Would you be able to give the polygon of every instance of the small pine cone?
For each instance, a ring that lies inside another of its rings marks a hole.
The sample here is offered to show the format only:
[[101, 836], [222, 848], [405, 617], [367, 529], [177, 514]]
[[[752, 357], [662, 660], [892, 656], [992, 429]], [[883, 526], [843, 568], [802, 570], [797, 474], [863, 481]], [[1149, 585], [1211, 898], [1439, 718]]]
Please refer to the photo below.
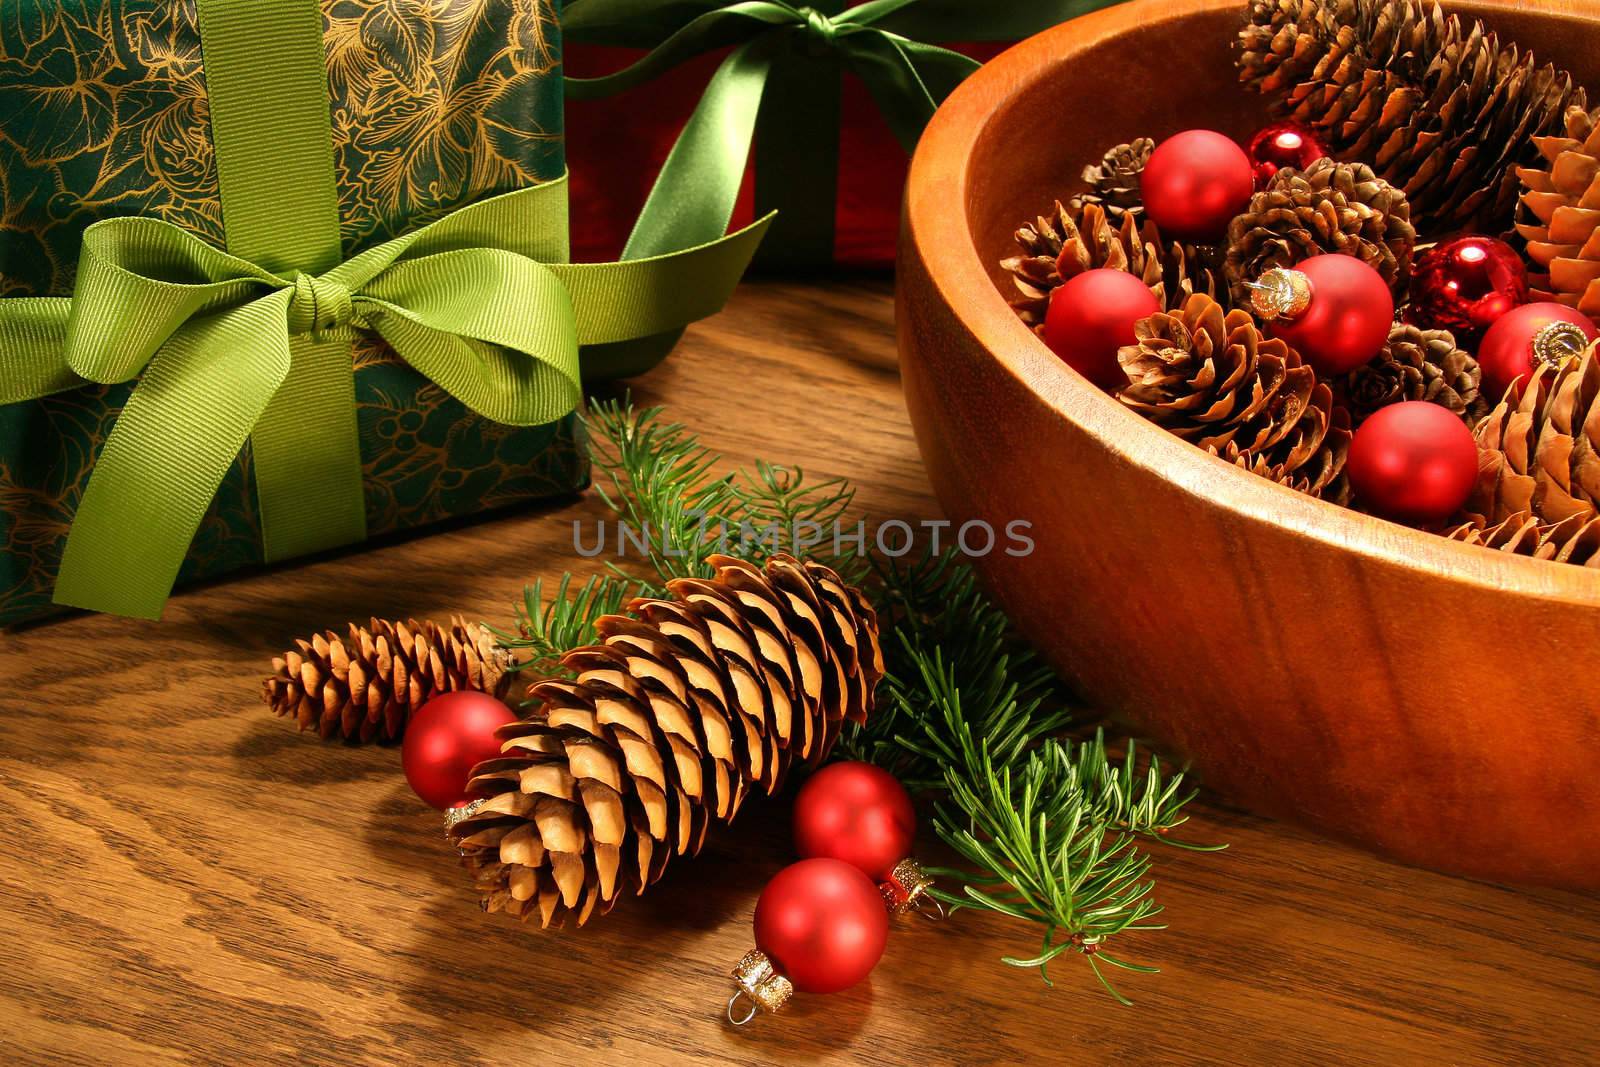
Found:
[[412, 713], [439, 692], [476, 690], [498, 695], [511, 657], [482, 626], [455, 617], [448, 629], [434, 622], [371, 620], [370, 629], [351, 624], [347, 641], [332, 631], [295, 641], [296, 648], [272, 659], [274, 673], [263, 680], [263, 698], [278, 716], [294, 716], [301, 730], [315, 729], [321, 737], [363, 742], [399, 740]]
[[1481, 395], [1479, 365], [1473, 356], [1458, 347], [1450, 331], [1426, 330], [1407, 324], [1395, 324], [1383, 351], [1370, 363], [1346, 375], [1339, 394], [1356, 427], [1381, 407], [1404, 401], [1425, 401], [1438, 404], [1460, 415], [1469, 426], [1475, 426], [1489, 410], [1488, 401]]
[[1532, 138], [1544, 165], [1517, 168], [1516, 174], [1522, 188], [1516, 230], [1526, 243], [1526, 253], [1536, 269], [1530, 277], [1533, 300], [1560, 301], [1600, 321], [1600, 113], [1573, 106], [1567, 110], [1563, 134]]
[[1075, 204], [1084, 205], [1091, 203], [1100, 204], [1112, 224], [1120, 224], [1125, 214], [1142, 215], [1143, 211], [1140, 176], [1155, 146], [1154, 139], [1144, 137], [1118, 145], [1107, 151], [1100, 162], [1083, 168], [1082, 177], [1089, 191], [1074, 198]]
[[1575, 516], [1558, 523], [1543, 523], [1530, 512], [1524, 511], [1513, 514], [1492, 526], [1481, 516], [1473, 515], [1444, 535], [1452, 539], [1509, 553], [1593, 568], [1600, 568], [1600, 518], [1583, 519]]
[[1273, 98], [1275, 112], [1318, 129], [1338, 159], [1369, 161], [1378, 175], [1408, 195], [1415, 225], [1433, 232], [1496, 226], [1512, 209], [1518, 188], [1511, 166], [1537, 158], [1530, 137], [1559, 132], [1568, 106], [1584, 107], [1585, 93], [1568, 72], [1535, 64], [1534, 58], [1485, 31], [1481, 23], [1466, 24], [1425, 0], [1252, 0], [1240, 39], [1239, 73], [1244, 83]]
[[863, 723], [872, 711], [875, 686], [884, 674], [875, 615], [868, 602], [827, 567], [778, 555], [761, 568], [730, 557], [712, 556], [715, 578], [669, 582], [673, 600], [635, 599], [626, 616], [605, 616], [597, 626], [603, 643], [570, 651], [562, 659], [576, 677], [535, 682], [528, 691], [539, 703], [527, 720], [501, 728], [503, 756], [476, 767], [471, 787], [487, 799], [471, 804], [448, 826], [488, 910], [551, 922], [573, 913], [578, 924], [610, 909], [624, 889], [641, 892], [660, 877], [671, 855], [697, 853], [711, 823], [730, 821], [751, 789], [774, 793], [796, 761], [814, 765], [824, 759], [846, 719]]
[[1204, 251], [1177, 243], [1164, 244], [1154, 224], [1147, 221], [1140, 227], [1132, 213], [1124, 213], [1120, 224], [1112, 225], [1104, 208], [1097, 203], [1057, 204], [1052, 217], [1042, 217], [1017, 229], [1015, 237], [1024, 254], [1003, 260], [1001, 266], [1010, 273], [1020, 294], [1010, 302], [1020, 318], [1036, 332], [1042, 327], [1052, 291], [1070, 278], [1090, 269], [1109, 268], [1139, 275], [1166, 308], [1196, 292], [1219, 296], [1221, 288], [1219, 275]]
[[1600, 515], [1600, 384], [1599, 343], [1557, 365], [1539, 364], [1528, 378], [1515, 381], [1506, 396], [1478, 426], [1476, 434], [1479, 445], [1479, 480], [1465, 508], [1484, 517], [1487, 525], [1497, 525], [1516, 514], [1528, 511], [1542, 523], [1557, 524], [1574, 518], [1584, 523]]
[[1355, 256], [1375, 268], [1394, 292], [1404, 294], [1409, 284], [1416, 239], [1406, 195], [1376, 176], [1368, 165], [1319, 159], [1305, 171], [1281, 170], [1251, 201], [1249, 207], [1232, 221], [1228, 230], [1225, 269], [1236, 307], [1248, 303], [1248, 284], [1273, 267], [1291, 267], [1318, 254], [1339, 253]]
[[1137, 344], [1122, 348], [1118, 358], [1131, 383], [1118, 394], [1123, 404], [1178, 436], [1252, 472], [1311, 495], [1343, 498], [1343, 469], [1351, 437], [1347, 414], [1333, 406], [1331, 391], [1283, 340], [1263, 337], [1253, 317], [1241, 310], [1227, 312], [1213, 299], [1197, 293], [1179, 312], [1156, 314], [1136, 325]]

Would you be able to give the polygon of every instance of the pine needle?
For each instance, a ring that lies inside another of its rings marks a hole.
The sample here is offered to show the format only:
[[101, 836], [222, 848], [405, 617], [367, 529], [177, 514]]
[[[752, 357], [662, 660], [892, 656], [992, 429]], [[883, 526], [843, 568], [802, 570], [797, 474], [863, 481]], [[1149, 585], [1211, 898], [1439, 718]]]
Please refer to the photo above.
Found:
[[722, 460], [683, 425], [663, 420], [661, 408], [636, 409], [626, 400], [592, 403], [587, 419], [597, 494], [644, 544], [651, 575], [634, 578], [614, 565], [575, 589], [568, 574], [548, 597], [542, 581], [526, 588], [516, 634], [498, 636], [530, 672], [557, 674], [565, 651], [593, 641], [596, 621], [640, 595], [660, 596], [674, 577], [710, 577], [709, 555], [723, 551], [758, 563], [779, 550], [828, 562], [852, 583], [868, 585], [881, 614], [887, 673], [874, 717], [842, 736], [834, 755], [883, 765], [909, 788], [935, 797], [934, 829], [966, 866], [932, 871], [943, 883], [932, 891], [953, 910], [978, 907], [1035, 926], [1040, 938], [1038, 952], [1001, 958], [1007, 965], [1037, 969], [1050, 985], [1049, 965], [1064, 955], [1080, 956], [1113, 998], [1129, 1003], [1105, 975], [1108, 968], [1151, 974], [1157, 969], [1109, 954], [1107, 946], [1122, 934], [1163, 929], [1152, 877], [1151, 843], [1205, 849], [1172, 839], [1195, 792], [1153, 757], [1141, 759], [1132, 740], [1117, 757], [1100, 731], [1084, 741], [1065, 736], [1075, 720], [1056, 673], [1017, 638], [1004, 614], [984, 595], [970, 566], [949, 551], [912, 560], [877, 561], [860, 552], [851, 533], [836, 537], [853, 504], [853, 490], [841, 479], [807, 483], [801, 469], [758, 462], [753, 472], [718, 475]]

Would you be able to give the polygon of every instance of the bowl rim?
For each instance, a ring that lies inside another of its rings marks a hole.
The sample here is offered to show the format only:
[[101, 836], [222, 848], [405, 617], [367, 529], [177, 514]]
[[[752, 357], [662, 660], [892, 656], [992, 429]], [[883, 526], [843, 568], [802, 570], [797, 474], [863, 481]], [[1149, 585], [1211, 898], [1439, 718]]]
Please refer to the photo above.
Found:
[[[1017, 316], [990, 277], [967, 218], [976, 147], [1007, 100], [1100, 43], [1160, 19], [1242, 9], [1241, 0], [1127, 0], [1068, 21], [1018, 43], [971, 75], [940, 107], [925, 130], [911, 164], [905, 198], [905, 239], [941, 300], [999, 368], [1108, 451], [1181, 490], [1247, 522], [1272, 524], [1372, 561], [1435, 578], [1444, 577], [1489, 589], [1589, 605], [1600, 605], [1600, 571], [1512, 554], [1401, 525], [1295, 491], [1212, 456], [1141, 418], [1064, 365]], [[1447, 8], [1475, 15], [1519, 7], [1515, 0], [1446, 3]]]

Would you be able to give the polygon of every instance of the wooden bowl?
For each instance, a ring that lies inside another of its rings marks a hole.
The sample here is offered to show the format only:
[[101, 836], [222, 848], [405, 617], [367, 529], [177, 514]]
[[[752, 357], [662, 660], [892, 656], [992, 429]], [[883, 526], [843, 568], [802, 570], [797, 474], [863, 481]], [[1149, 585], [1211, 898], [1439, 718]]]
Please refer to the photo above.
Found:
[[[1412, 863], [1489, 878], [1591, 888], [1600, 886], [1600, 573], [1464, 545], [1316, 501], [1230, 466], [1148, 424], [1069, 370], [1012, 314], [999, 260], [1010, 253], [1014, 227], [1078, 187], [1080, 169], [1117, 142], [1204, 126], [1242, 137], [1266, 122], [1264, 101], [1238, 86], [1233, 59], [1242, 0], [1137, 0], [1069, 22], [1012, 48], [967, 81], [932, 120], [911, 167], [898, 277], [898, 338], [908, 406], [934, 488], [952, 521], [1031, 521], [1036, 550], [1021, 558], [996, 551], [977, 562], [1002, 607], [1091, 701], [1128, 718], [1194, 764], [1214, 789], [1256, 810], [1301, 822]], [[1600, 2], [1479, 0], [1451, 5], [1600, 88]]]

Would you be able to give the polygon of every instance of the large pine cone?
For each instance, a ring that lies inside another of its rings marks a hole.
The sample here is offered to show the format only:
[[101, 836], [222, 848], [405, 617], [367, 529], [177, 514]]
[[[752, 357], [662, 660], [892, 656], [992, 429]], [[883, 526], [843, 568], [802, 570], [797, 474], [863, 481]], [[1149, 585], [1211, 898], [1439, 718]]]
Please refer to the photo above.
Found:
[[1531, 137], [1559, 132], [1568, 106], [1584, 106], [1585, 94], [1568, 73], [1536, 62], [1474, 22], [1470, 26], [1423, 0], [1251, 0], [1239, 61], [1242, 82], [1272, 97], [1275, 112], [1318, 129], [1341, 160], [1369, 160], [1377, 174], [1408, 195], [1414, 225], [1431, 232], [1499, 225], [1511, 213], [1517, 186], [1511, 165], [1536, 159]]
[[1373, 266], [1395, 292], [1404, 295], [1409, 284], [1416, 239], [1406, 196], [1362, 163], [1341, 163], [1321, 158], [1303, 172], [1290, 169], [1280, 171], [1263, 190], [1254, 195], [1248, 208], [1233, 220], [1228, 230], [1225, 269], [1235, 305], [1248, 304], [1248, 284], [1275, 267], [1289, 268], [1313, 256], [1330, 253], [1350, 254]]
[[1600, 383], [1600, 345], [1591, 345], [1585, 352], [1562, 361], [1559, 366], [1540, 364], [1529, 378], [1519, 379], [1476, 431], [1479, 447], [1479, 481], [1465, 508], [1492, 526], [1527, 511], [1542, 523], [1554, 524], [1576, 519], [1584, 524], [1600, 515]]
[[1516, 174], [1522, 187], [1517, 232], [1525, 239], [1527, 255], [1538, 270], [1530, 276], [1533, 299], [1555, 301], [1572, 306], [1600, 322], [1600, 115], [1574, 106], [1567, 111], [1563, 134], [1532, 138], [1544, 165], [1518, 168]]
[[1469, 426], [1475, 426], [1490, 408], [1481, 392], [1479, 365], [1472, 355], [1458, 347], [1450, 331], [1425, 330], [1410, 324], [1395, 324], [1383, 351], [1368, 364], [1346, 375], [1339, 394], [1356, 427], [1381, 407], [1405, 401], [1425, 401], [1438, 404], [1460, 415]]
[[1513, 514], [1497, 524], [1491, 525], [1481, 516], [1472, 516], [1445, 534], [1452, 539], [1519, 555], [1600, 569], [1600, 519], [1584, 520], [1576, 516], [1559, 523], [1543, 523], [1528, 511]]
[[1146, 220], [1141, 228], [1133, 213], [1124, 213], [1115, 226], [1101, 204], [1077, 202], [1065, 205], [1057, 201], [1052, 217], [1041, 217], [1017, 230], [1015, 238], [1023, 254], [1003, 260], [1001, 266], [1011, 274], [1020, 295], [1010, 302], [1022, 320], [1036, 331], [1042, 327], [1053, 290], [1078, 273], [1097, 268], [1119, 269], [1141, 277], [1164, 307], [1180, 306], [1194, 292], [1225, 297], [1210, 256], [1195, 247], [1164, 242], [1154, 224]]
[[815, 765], [825, 757], [846, 719], [863, 722], [872, 710], [875, 686], [883, 673], [875, 614], [864, 598], [826, 567], [777, 555], [762, 568], [729, 557], [712, 556], [716, 578], [670, 582], [672, 600], [641, 599], [629, 605], [629, 617], [607, 616], [598, 623], [603, 643], [571, 651], [562, 659], [576, 679], [536, 681], [528, 693], [540, 703], [527, 720], [501, 729], [504, 756], [478, 766], [471, 785], [487, 797], [463, 810], [450, 827], [487, 909], [549, 923], [572, 912], [580, 925], [597, 910], [608, 911], [625, 888], [641, 892], [660, 877], [671, 855], [697, 853], [711, 822], [730, 821], [751, 788], [773, 793], [797, 760]]
[[1118, 394], [1123, 404], [1182, 438], [1248, 470], [1311, 495], [1343, 500], [1345, 492], [1342, 475], [1351, 437], [1347, 414], [1334, 406], [1331, 391], [1283, 340], [1263, 337], [1251, 315], [1241, 310], [1227, 312], [1211, 298], [1196, 294], [1177, 312], [1152, 316], [1136, 325], [1137, 343], [1120, 350], [1119, 360], [1131, 383]]
[[1121, 224], [1123, 214], [1142, 215], [1143, 209], [1140, 179], [1144, 168], [1155, 147], [1155, 141], [1147, 136], [1114, 147], [1106, 152], [1099, 163], [1086, 166], [1081, 175], [1089, 190], [1074, 198], [1074, 205], [1099, 204], [1113, 224]]
[[477, 690], [496, 694], [510, 665], [510, 656], [483, 627], [455, 617], [448, 629], [434, 622], [371, 620], [370, 629], [350, 624], [347, 641], [332, 630], [296, 641], [296, 648], [272, 659], [274, 673], [263, 680], [263, 698], [277, 715], [294, 717], [302, 730], [314, 729], [323, 737], [363, 742], [399, 740], [411, 714], [436, 694], [458, 690]]

